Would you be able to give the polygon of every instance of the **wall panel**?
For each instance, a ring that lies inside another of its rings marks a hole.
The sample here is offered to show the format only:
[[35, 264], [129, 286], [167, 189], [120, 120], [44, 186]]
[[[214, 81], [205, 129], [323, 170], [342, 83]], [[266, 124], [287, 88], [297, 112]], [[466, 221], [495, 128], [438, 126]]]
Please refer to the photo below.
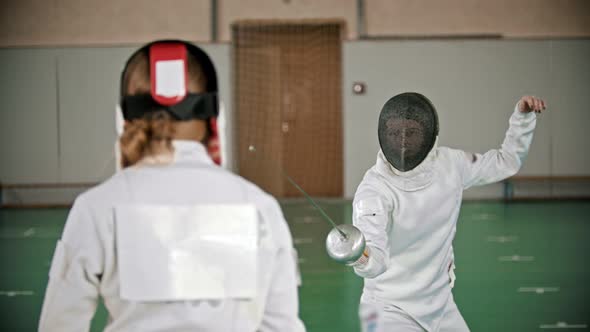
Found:
[[65, 183], [88, 182], [95, 182], [103, 180], [109, 177], [115, 169], [114, 144], [116, 138], [115, 129], [115, 108], [118, 96], [118, 82], [124, 62], [134, 49], [130, 48], [68, 48], [59, 50], [58, 63], [59, 96], [60, 108], [60, 126], [61, 132], [60, 139], [61, 153], [60, 181]]
[[[345, 184], [345, 195], [351, 197], [366, 170], [373, 165], [379, 148], [376, 134], [378, 114], [385, 101], [395, 94], [406, 91], [422, 92], [431, 99], [438, 109], [441, 123], [440, 144], [474, 152], [484, 152], [491, 148], [499, 148], [508, 127], [508, 119], [519, 96], [530, 94], [544, 97], [550, 106], [549, 110], [539, 117], [533, 145], [520, 175], [590, 175], [590, 165], [583, 146], [585, 125], [588, 121], [589, 109], [585, 102], [587, 89], [590, 84], [588, 41], [463, 41], [373, 41], [344, 43], [344, 68]], [[368, 92], [364, 95], [354, 95], [350, 89], [355, 81], [366, 82]]]
[[128, 0], [124, 1], [112, 0], [57, 0], [51, 1], [29, 0], [10, 0], [2, 4], [0, 27], [0, 46], [59, 45], [92, 45], [133, 44], [147, 42], [155, 39], [174, 38], [203, 41], [210, 41], [210, 0], [180, 0], [168, 1], [146, 0]]
[[590, 175], [590, 151], [588, 147], [590, 118], [590, 104], [588, 100], [590, 89], [590, 41], [558, 41], [552, 43], [552, 56], [553, 75], [551, 79], [554, 102], [551, 115], [552, 141], [551, 151], [552, 169], [555, 175]]
[[0, 98], [2, 102], [0, 106], [0, 182], [7, 183], [39, 183], [56, 182], [58, 178], [59, 157], [58, 134], [57, 94], [56, 85], [56, 56], [54, 50], [13, 50], [0, 50]]

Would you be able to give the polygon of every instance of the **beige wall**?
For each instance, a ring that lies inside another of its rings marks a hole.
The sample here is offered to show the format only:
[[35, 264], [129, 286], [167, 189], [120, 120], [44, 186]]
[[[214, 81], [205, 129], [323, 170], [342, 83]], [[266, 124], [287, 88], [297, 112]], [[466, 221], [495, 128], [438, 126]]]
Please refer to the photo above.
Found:
[[[141, 0], [3, 0], [0, 9], [0, 46], [97, 45], [136, 44], [159, 38], [179, 38], [202, 42], [211, 41], [211, 5], [213, 0], [175, 0], [169, 1]], [[508, 37], [590, 37], [590, 0], [448, 0], [442, 1], [420, 0], [365, 0], [365, 29], [369, 36], [377, 37], [398, 36], [500, 35]], [[358, 26], [357, 0], [217, 0], [218, 8], [217, 20], [218, 40], [226, 42], [231, 38], [230, 29], [232, 22], [241, 19], [285, 19], [340, 18], [346, 22], [347, 37], [355, 40], [358, 36]]]
[[229, 41], [231, 37], [231, 26], [232, 22], [242, 19], [297, 19], [320, 18], [337, 18], [346, 20], [346, 29], [348, 38], [353, 39], [357, 37], [357, 0], [218, 0], [219, 4], [219, 38], [224, 41]]
[[51, 45], [96, 45], [141, 43], [155, 39], [166, 38], [178, 38], [196, 41], [210, 41], [210, 0], [175, 0], [171, 1], [143, 0], [8, 0], [2, 1], [0, 15], [0, 46]]
[[575, 37], [590, 36], [590, 1], [586, 0], [450, 0], [441, 1], [421, 0], [365, 0], [367, 17], [367, 33], [372, 36], [401, 36], [464, 35], [485, 34], [502, 35], [508, 37], [557, 37], [562, 36]]

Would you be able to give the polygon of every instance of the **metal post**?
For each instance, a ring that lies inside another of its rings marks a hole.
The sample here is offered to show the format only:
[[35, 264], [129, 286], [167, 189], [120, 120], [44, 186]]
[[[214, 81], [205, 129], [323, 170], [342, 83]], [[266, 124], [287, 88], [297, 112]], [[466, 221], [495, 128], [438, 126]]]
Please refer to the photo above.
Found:
[[218, 4], [217, 0], [211, 0], [211, 13], [210, 17], [211, 27], [211, 42], [217, 42], [218, 40]]
[[362, 39], [366, 38], [367, 34], [366, 33], [366, 22], [365, 5], [365, 1], [363, 0], [357, 0], [357, 25], [358, 39]]

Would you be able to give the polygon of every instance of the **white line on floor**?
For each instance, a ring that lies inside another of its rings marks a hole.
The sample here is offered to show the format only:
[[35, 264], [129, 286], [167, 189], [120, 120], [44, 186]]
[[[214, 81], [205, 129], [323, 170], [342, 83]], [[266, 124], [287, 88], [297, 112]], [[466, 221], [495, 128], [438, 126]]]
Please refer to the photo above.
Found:
[[498, 260], [504, 262], [527, 262], [534, 261], [534, 256], [527, 256], [513, 255], [511, 256], [502, 256], [498, 257]]
[[543, 294], [549, 292], [559, 292], [560, 288], [558, 287], [521, 287], [516, 291], [521, 292], [529, 292], [539, 294]]
[[29, 296], [34, 295], [34, 292], [29, 290], [20, 291], [18, 290], [8, 290], [6, 291], [2, 290], [1, 292], [0, 290], [0, 295], [7, 296], [7, 297], [22, 296]]
[[57, 233], [53, 231], [41, 228], [42, 229], [36, 228], [28, 228], [25, 230], [11, 229], [7, 231], [0, 232], [0, 239], [56, 239], [60, 237], [62, 233]]
[[25, 237], [29, 237], [35, 234], [35, 228], [31, 228], [27, 229], [27, 230], [23, 232], [23, 236]]
[[518, 240], [518, 236], [510, 235], [503, 235], [499, 236], [488, 236], [487, 239], [488, 242], [493, 242], [502, 243], [515, 242]]
[[318, 223], [320, 222], [320, 218], [316, 217], [306, 216], [303, 217], [295, 218], [295, 223], [300, 224], [311, 224]]
[[569, 324], [565, 322], [558, 322], [554, 324], [542, 324], [538, 327], [541, 329], [585, 329], [589, 326], [586, 324]]
[[481, 213], [473, 216], [473, 219], [478, 220], [490, 220], [497, 219], [498, 217], [498, 216], [494, 214], [485, 213]]
[[295, 238], [293, 241], [295, 245], [304, 244], [309, 244], [313, 242], [313, 239], [311, 238]]
[[5, 240], [12, 239], [60, 239], [58, 238], [62, 235], [60, 234], [40, 234], [28, 236], [24, 236], [23, 234], [15, 234], [13, 235], [0, 235], [0, 239], [7, 239]]

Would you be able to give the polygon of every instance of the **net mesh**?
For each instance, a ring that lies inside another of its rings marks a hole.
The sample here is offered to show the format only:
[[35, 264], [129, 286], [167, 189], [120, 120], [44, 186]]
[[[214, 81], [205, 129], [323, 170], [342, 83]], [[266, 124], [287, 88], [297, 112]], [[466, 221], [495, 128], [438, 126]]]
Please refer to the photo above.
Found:
[[279, 21], [258, 20], [237, 22], [232, 27], [234, 74], [234, 113], [236, 121], [237, 135], [234, 154], [237, 158], [238, 173], [277, 197], [297, 197], [302, 195], [286, 179], [282, 173], [288, 174], [311, 195], [326, 197], [341, 197], [343, 184], [342, 167], [342, 107], [341, 84], [343, 23], [339, 21]]

